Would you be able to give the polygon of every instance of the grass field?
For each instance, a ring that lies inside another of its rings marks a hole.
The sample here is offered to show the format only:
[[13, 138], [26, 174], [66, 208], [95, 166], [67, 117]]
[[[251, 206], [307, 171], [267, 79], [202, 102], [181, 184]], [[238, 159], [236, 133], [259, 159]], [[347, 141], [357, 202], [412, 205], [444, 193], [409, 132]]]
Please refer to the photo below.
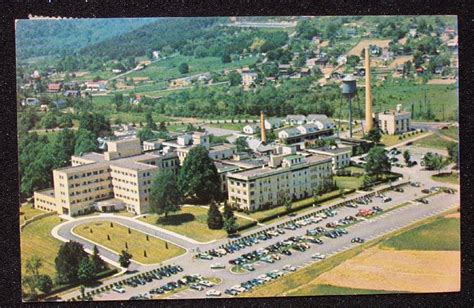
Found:
[[[139, 218], [140, 220], [166, 229], [188, 237], [201, 242], [207, 242], [213, 240], [223, 238], [227, 236], [226, 230], [212, 230], [207, 227], [207, 214], [208, 210], [206, 208], [198, 207], [183, 207], [177, 214], [169, 214], [167, 221], [164, 220], [164, 216], [160, 216], [155, 214], [150, 214]], [[249, 222], [249, 220], [241, 217], [236, 217], [239, 226]]]
[[442, 129], [438, 131], [441, 133], [441, 134], [456, 140], [459, 140], [459, 129], [456, 127], [450, 127], [447, 129]]
[[242, 123], [220, 123], [218, 124], [207, 124], [206, 126], [217, 128], [232, 130], [238, 131], [242, 131], [243, 127], [247, 125], [248, 124]]
[[459, 185], [460, 184], [460, 180], [459, 177], [453, 174], [449, 174], [451, 175], [433, 175], [431, 178], [436, 181], [446, 183]]
[[[125, 243], [127, 243], [129, 253], [133, 255], [132, 259], [141, 263], [148, 264], [155, 264], [180, 255], [184, 253], [184, 249], [168, 242], [168, 250], [164, 241], [155, 237], [149, 236], [147, 241], [145, 234], [133, 229], [129, 235], [128, 228], [120, 224], [114, 223], [112, 228], [109, 221], [104, 220], [91, 223], [82, 224], [74, 228], [74, 232], [79, 235], [108, 248], [118, 253], [126, 249]], [[107, 235], [111, 236], [109, 241]]]
[[441, 137], [434, 134], [428, 136], [413, 142], [413, 146], [414, 145], [422, 147], [438, 149], [446, 150], [448, 145], [450, 145], [452, 142], [446, 140], [441, 138]]
[[363, 182], [363, 176], [356, 177], [350, 176], [334, 176], [334, 179], [338, 188], [353, 189], [357, 189], [362, 186]]
[[399, 136], [400, 135], [387, 135], [383, 134], [381, 139], [380, 142], [384, 144], [387, 147], [393, 146], [397, 144], [411, 140], [411, 139], [419, 137], [424, 135], [428, 135], [429, 133], [421, 133], [417, 134], [413, 134], [410, 136], [409, 136], [405, 134], [405, 138], [401, 139], [400, 141]]
[[25, 270], [26, 261], [33, 256], [41, 258], [43, 265], [40, 270], [40, 273], [49, 275], [53, 278], [56, 272], [54, 263], [57, 253], [62, 242], [56, 239], [50, 234], [54, 226], [58, 225], [61, 221], [57, 215], [42, 218], [27, 225], [20, 234], [21, 246], [21, 256], [22, 274]]
[[45, 213], [44, 211], [34, 208], [30, 205], [22, 205], [24, 206], [20, 207], [20, 225], [24, 223], [26, 219], [27, 220], [30, 219], [37, 215]]
[[286, 296], [311, 296], [332, 295], [352, 295], [377, 294], [381, 294], [392, 293], [387, 291], [360, 289], [342, 287], [325, 284], [317, 284], [319, 285], [314, 285], [307, 288], [301, 289], [294, 292], [289, 292]]
[[402, 250], [444, 250], [460, 250], [460, 220], [456, 218], [447, 218], [441, 217], [430, 223], [423, 225], [411, 230], [391, 238], [382, 244], [382, 248]]

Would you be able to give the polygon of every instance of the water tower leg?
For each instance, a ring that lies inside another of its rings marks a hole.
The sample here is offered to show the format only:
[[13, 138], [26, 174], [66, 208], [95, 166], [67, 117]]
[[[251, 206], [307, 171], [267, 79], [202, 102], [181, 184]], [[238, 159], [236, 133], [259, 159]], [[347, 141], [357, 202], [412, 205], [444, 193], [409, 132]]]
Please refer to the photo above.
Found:
[[349, 97], [349, 135], [351, 139], [353, 135], [352, 132], [352, 99], [353, 98]]

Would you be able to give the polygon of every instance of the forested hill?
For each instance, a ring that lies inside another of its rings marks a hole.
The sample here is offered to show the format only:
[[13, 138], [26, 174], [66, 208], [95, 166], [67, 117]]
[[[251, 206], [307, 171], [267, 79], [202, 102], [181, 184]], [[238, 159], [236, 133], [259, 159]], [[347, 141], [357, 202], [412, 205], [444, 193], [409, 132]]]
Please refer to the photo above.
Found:
[[163, 18], [153, 23], [98, 43], [91, 46], [86, 47], [81, 50], [80, 54], [84, 56], [90, 56], [102, 58], [105, 60], [116, 59], [123, 59], [129, 57], [143, 56], [152, 50], [162, 49], [166, 47], [172, 50], [180, 49], [190, 41], [195, 40], [205, 34], [206, 30], [220, 22], [225, 22], [225, 18]]
[[69, 19], [53, 20], [49, 19], [43, 20], [18, 20], [16, 26], [16, 43], [17, 57], [22, 60], [33, 57], [44, 56], [63, 56], [79, 50], [85, 47], [133, 30], [150, 23], [156, 23], [158, 19], [144, 18], [103, 19]]

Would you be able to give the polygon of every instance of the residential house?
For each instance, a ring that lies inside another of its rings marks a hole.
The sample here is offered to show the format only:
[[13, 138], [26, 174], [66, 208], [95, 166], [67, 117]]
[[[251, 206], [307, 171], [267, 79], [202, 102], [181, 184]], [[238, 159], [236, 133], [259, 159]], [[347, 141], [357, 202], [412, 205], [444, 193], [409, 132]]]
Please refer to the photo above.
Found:
[[191, 78], [189, 77], [183, 77], [185, 78], [180, 78], [172, 80], [170, 82], [169, 86], [172, 88], [177, 88], [189, 86], [191, 85]]
[[246, 88], [250, 87], [251, 86], [255, 83], [255, 81], [257, 78], [257, 73], [251, 72], [243, 72], [241, 75], [242, 81], [242, 85]]
[[306, 117], [303, 115], [287, 115], [285, 119], [285, 123], [288, 125], [301, 125], [305, 123]]
[[251, 135], [256, 134], [259, 129], [260, 129], [258, 124], [249, 124], [243, 127], [243, 132], [246, 134]]
[[296, 128], [300, 133], [301, 134], [310, 134], [315, 132], [319, 130], [318, 126], [314, 124], [304, 124], [297, 127]]
[[277, 118], [268, 118], [270, 119], [265, 119], [265, 129], [269, 130], [272, 129], [277, 129], [283, 126], [283, 124], [281, 120]]
[[23, 106], [36, 106], [40, 105], [40, 103], [39, 99], [35, 98], [25, 98], [27, 99], [23, 101]]
[[106, 81], [100, 80], [100, 81], [93, 82], [95, 81], [89, 81], [85, 82], [86, 90], [89, 91], [95, 92], [100, 91], [106, 91]]
[[323, 114], [311, 114], [306, 117], [306, 122], [308, 123], [315, 124], [318, 128], [320, 130], [328, 129], [332, 129], [336, 127], [334, 121]]
[[294, 137], [300, 135], [301, 133], [298, 129], [294, 128], [286, 128], [288, 129], [284, 129], [279, 132], [278, 133], [278, 138], [281, 139], [286, 139], [290, 137]]
[[62, 109], [66, 107], [67, 106], [67, 102], [66, 101], [61, 99], [62, 100], [53, 101], [52, 104], [58, 109]]
[[81, 91], [79, 90], [68, 90], [64, 91], [63, 95], [66, 97], [80, 97], [81, 95]]
[[63, 83], [59, 82], [57, 83], [49, 83], [48, 86], [47, 92], [50, 93], [57, 93], [61, 91], [63, 86]]

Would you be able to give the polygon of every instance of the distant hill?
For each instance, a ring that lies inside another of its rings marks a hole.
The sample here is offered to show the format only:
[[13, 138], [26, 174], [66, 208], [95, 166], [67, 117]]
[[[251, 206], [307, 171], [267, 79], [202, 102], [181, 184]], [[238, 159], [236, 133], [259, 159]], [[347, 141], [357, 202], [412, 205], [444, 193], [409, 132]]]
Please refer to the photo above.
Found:
[[63, 56], [77, 51], [88, 46], [136, 29], [150, 23], [157, 22], [157, 18], [138, 18], [106, 19], [102, 18], [99, 19], [37, 20], [18, 20], [16, 26], [16, 41], [17, 55], [18, 59], [22, 60], [34, 57], [45, 56]]

